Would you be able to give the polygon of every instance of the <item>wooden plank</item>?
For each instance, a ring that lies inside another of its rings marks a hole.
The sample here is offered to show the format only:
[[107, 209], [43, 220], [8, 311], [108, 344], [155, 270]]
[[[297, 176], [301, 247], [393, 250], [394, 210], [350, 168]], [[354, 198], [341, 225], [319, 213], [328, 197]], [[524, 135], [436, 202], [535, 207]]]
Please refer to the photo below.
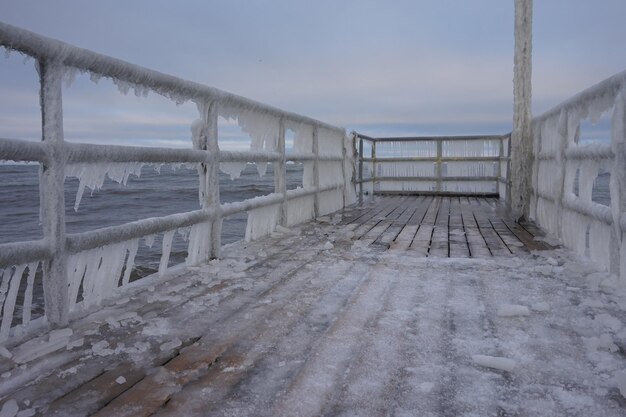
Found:
[[410, 225], [419, 225], [423, 220], [426, 213], [433, 202], [434, 198], [431, 196], [425, 196], [416, 203], [419, 205], [418, 208], [412, 216], [408, 219], [407, 224]]
[[439, 257], [449, 257], [449, 221], [450, 197], [443, 197], [436, 217], [435, 226], [433, 232], [428, 256]]
[[523, 242], [518, 239], [501, 220], [497, 219], [491, 221], [493, 228], [506, 245], [510, 251], [514, 254], [528, 253], [528, 251]]
[[419, 225], [405, 225], [398, 235], [394, 241], [390, 243], [389, 250], [407, 250], [411, 244], [417, 232]]
[[514, 222], [503, 219], [501, 220], [519, 240], [530, 250], [547, 250], [552, 248], [544, 242], [534, 240], [534, 237], [518, 224]]

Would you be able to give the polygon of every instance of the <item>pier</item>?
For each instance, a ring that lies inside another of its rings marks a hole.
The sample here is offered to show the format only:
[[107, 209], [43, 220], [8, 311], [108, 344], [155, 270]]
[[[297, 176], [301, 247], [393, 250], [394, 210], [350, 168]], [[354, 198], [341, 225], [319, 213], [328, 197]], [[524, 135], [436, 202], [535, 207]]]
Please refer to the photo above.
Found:
[[[0, 159], [40, 164], [42, 239], [0, 244], [0, 413], [15, 416], [372, 415], [523, 415], [622, 416], [626, 408], [626, 300], [623, 289], [626, 278], [626, 152], [626, 72], [615, 75], [532, 120], [532, 156], [524, 221], [515, 210], [510, 194], [517, 192], [512, 166], [515, 135], [374, 138], [209, 87], [150, 70], [0, 23], [0, 46], [36, 59], [41, 84], [42, 138], [40, 142], [0, 138]], [[73, 70], [111, 79], [125, 92], [160, 94], [176, 102], [194, 101], [198, 109], [188, 149], [178, 149], [67, 143], [63, 137], [62, 79]], [[66, 233], [64, 183], [68, 175], [80, 179], [76, 208], [85, 189], [98, 190], [106, 176], [122, 184], [144, 164], [193, 164], [198, 174], [198, 210], [77, 233]], [[249, 163], [256, 164], [260, 174], [272, 163], [275, 188], [272, 194], [232, 203], [220, 202], [219, 170], [236, 174]], [[608, 110], [613, 112], [611, 143], [579, 144], [580, 120], [595, 119]], [[220, 150], [218, 116], [236, 121], [252, 139], [250, 151]], [[152, 245], [157, 235], [162, 248], [158, 272], [146, 278], [131, 280], [138, 248]], [[222, 219], [247, 212], [246, 238], [225, 246], [221, 241]], [[186, 263], [170, 266], [172, 239], [179, 234], [188, 242]], [[610, 203], [593, 201], [597, 177], [610, 172]], [[302, 187], [287, 189], [286, 163], [302, 163]], [[38, 284], [44, 296], [44, 314], [34, 316], [33, 298]], [[286, 150], [286, 132], [293, 134], [293, 149]]]

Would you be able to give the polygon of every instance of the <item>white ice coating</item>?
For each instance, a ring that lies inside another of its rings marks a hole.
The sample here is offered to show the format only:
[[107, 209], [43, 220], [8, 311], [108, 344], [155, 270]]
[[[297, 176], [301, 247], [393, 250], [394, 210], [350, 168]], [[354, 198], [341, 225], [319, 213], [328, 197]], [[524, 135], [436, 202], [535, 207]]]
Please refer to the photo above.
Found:
[[278, 224], [280, 213], [280, 205], [272, 205], [264, 207], [258, 208], [248, 211], [248, 217], [245, 235], [245, 241], [248, 242], [256, 240], [273, 232]]
[[[276, 149], [279, 131], [279, 119], [275, 116], [264, 112], [258, 109], [250, 109], [239, 106], [225, 105], [219, 107], [219, 116], [229, 120], [236, 120], [240, 128], [251, 137], [250, 151], [275, 151]], [[265, 175], [267, 167], [267, 163], [263, 162], [256, 162], [258, 172], [261, 177]]]
[[2, 307], [2, 320], [0, 326], [0, 342], [8, 339], [12, 325], [15, 321], [14, 313], [20, 287], [26, 270], [27, 282], [27, 287], [24, 296], [23, 306], [22, 325], [26, 326], [30, 321], [30, 317], [32, 305], [32, 296], [33, 284], [39, 261], [34, 263], [18, 265], [0, 270], [0, 307]]
[[[626, 253], [619, 220], [625, 211], [620, 194], [624, 187], [618, 178], [623, 178], [626, 167], [624, 160], [624, 86], [617, 87], [609, 82], [604, 82], [582, 93], [546, 115], [538, 117], [534, 122], [535, 149], [537, 172], [534, 177], [535, 199], [531, 216], [543, 228], [581, 256], [587, 256], [606, 269], [621, 275], [622, 280], [626, 279], [626, 256], [620, 257], [620, 253]], [[612, 143], [578, 144], [581, 119], [591, 119], [592, 123], [598, 121], [602, 114], [613, 110]], [[595, 181], [601, 171], [611, 173], [610, 197], [610, 207], [593, 202], [592, 197]], [[575, 191], [576, 180], [579, 187]]]
[[287, 216], [286, 225], [290, 227], [304, 222], [310, 220], [314, 217], [314, 196], [312, 195], [292, 199], [287, 202]]
[[158, 273], [162, 276], [166, 271], [168, 267], [173, 238], [176, 230], [172, 230], [164, 233], [162, 244], [162, 254], [159, 267]]
[[105, 246], [71, 255], [68, 258], [69, 292], [70, 312], [77, 308], [79, 291], [82, 287], [82, 306], [87, 307], [98, 305], [105, 299], [111, 296], [119, 284], [124, 267], [132, 266], [135, 259], [127, 259], [127, 253], [132, 253], [134, 248], [137, 244], [136, 240], [129, 241]]
[[211, 232], [211, 223], [200, 223], [192, 226], [189, 233], [188, 244], [188, 255], [186, 259], [186, 264], [190, 266], [199, 264], [207, 260], [210, 252], [211, 238], [210, 240]]
[[125, 186], [131, 174], [137, 177], [141, 176], [141, 170], [144, 164], [142, 163], [94, 163], [86, 164], [81, 163], [77, 164], [66, 164], [65, 177], [76, 177], [79, 181], [79, 185], [74, 206], [74, 210], [78, 210], [85, 188], [89, 188], [92, 192], [100, 190], [102, 188], [106, 176], [120, 184]]
[[234, 180], [240, 177], [241, 174], [246, 167], [248, 162], [221, 162], [219, 166], [220, 171], [230, 176], [230, 180]]

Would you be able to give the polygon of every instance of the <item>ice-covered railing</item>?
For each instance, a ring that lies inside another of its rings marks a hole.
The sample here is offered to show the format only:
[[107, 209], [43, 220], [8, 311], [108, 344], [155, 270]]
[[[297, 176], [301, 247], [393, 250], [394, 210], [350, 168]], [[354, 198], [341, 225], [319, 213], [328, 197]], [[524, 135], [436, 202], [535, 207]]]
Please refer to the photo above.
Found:
[[386, 193], [408, 193], [454, 195], [498, 195], [502, 198], [506, 198], [510, 135], [504, 135], [428, 137], [408, 137], [374, 138], [357, 133], [359, 153], [357, 182], [361, 199], [363, 194]]
[[[626, 71], [599, 83], [557, 106], [544, 114], [533, 119], [533, 192], [530, 208], [530, 217], [542, 227], [580, 254], [585, 255], [626, 280], [626, 181], [626, 143], [624, 126], [626, 122]], [[580, 141], [581, 121], [597, 122], [603, 114], [612, 114], [610, 138], [603, 142], [587, 143]], [[594, 184], [608, 172], [610, 176], [609, 186], [610, 202], [607, 206], [593, 201]]]
[[[57, 41], [0, 22], [0, 46], [34, 58], [40, 78], [40, 97], [42, 117], [42, 142], [33, 142], [11, 139], [0, 139], [0, 160], [33, 161], [40, 163], [40, 211], [44, 238], [36, 241], [15, 242], [0, 245], [0, 304], [1, 308], [0, 343], [46, 323], [65, 324], [70, 316], [94, 307], [128, 284], [139, 244], [151, 246], [158, 234], [163, 235], [160, 275], [167, 270], [172, 241], [176, 231], [188, 240], [187, 265], [197, 264], [220, 255], [222, 218], [238, 213], [248, 212], [246, 240], [256, 239], [275, 230], [278, 225], [289, 226], [336, 211], [356, 200], [353, 182], [353, 141], [343, 129], [206, 86], [167, 75]], [[191, 125], [192, 139], [189, 149], [78, 144], [64, 142], [63, 125], [62, 80], [77, 71], [89, 73], [93, 80], [105, 77], [112, 79], [124, 93], [133, 88], [138, 95], [155, 92], [178, 103], [192, 101], [198, 106], [199, 118]], [[145, 164], [194, 164], [198, 170], [200, 182], [198, 210], [161, 217], [149, 218], [122, 225], [74, 234], [66, 234], [64, 184], [66, 176], [77, 176], [80, 182], [76, 206], [86, 186], [92, 189], [101, 187], [105, 175], [122, 183]], [[220, 169], [236, 178], [248, 162], [256, 163], [261, 175], [269, 161], [274, 164], [275, 193], [234, 203], [221, 204], [218, 176]], [[218, 141], [218, 116], [235, 120], [252, 139], [250, 152], [220, 151]], [[42, 277], [46, 314], [34, 323], [30, 318], [35, 277]], [[303, 187], [292, 190], [286, 188], [286, 164], [289, 160], [304, 164]], [[294, 132], [294, 152], [285, 153], [285, 133], [288, 129]]]

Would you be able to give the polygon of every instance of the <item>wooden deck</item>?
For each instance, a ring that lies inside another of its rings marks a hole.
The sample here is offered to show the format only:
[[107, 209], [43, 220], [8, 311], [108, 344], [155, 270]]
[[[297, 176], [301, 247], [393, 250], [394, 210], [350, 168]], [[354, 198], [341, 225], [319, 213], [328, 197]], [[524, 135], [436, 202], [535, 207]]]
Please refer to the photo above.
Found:
[[368, 244], [381, 245], [392, 250], [409, 250], [413, 256], [465, 258], [516, 255], [534, 250], [547, 250], [552, 246], [534, 238], [545, 236], [542, 231], [530, 223], [516, 223], [506, 211], [503, 202], [496, 198], [465, 197], [413, 196], [399, 196], [395, 197], [379, 197], [353, 211], [341, 224], [354, 231], [356, 238]]
[[[11, 359], [0, 355], [0, 406], [20, 408], [21, 415], [60, 416], [458, 416], [462, 415], [499, 416], [623, 416], [626, 402], [606, 372], [623, 368], [622, 349], [589, 352], [589, 340], [600, 340], [605, 331], [592, 317], [611, 317], [626, 323], [626, 314], [614, 299], [589, 285], [588, 274], [600, 274], [561, 249], [527, 253], [544, 245], [532, 239], [535, 228], [510, 223], [496, 200], [454, 198], [384, 197], [256, 242], [237, 243], [224, 248], [224, 258], [199, 267], [181, 269], [161, 278], [148, 278], [100, 310], [73, 321], [68, 329], [46, 333], [11, 348]], [[475, 354], [507, 358], [516, 365], [510, 371], [481, 366]], [[527, 305], [527, 313], [519, 317], [500, 314], [510, 304]]]

